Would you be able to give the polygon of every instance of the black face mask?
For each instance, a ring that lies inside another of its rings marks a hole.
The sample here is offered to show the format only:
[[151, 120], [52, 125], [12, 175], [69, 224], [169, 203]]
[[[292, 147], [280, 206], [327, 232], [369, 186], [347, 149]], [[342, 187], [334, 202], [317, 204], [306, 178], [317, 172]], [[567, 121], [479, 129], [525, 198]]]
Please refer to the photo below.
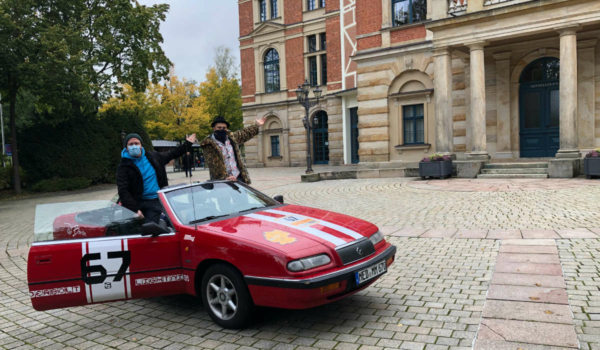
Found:
[[221, 142], [224, 143], [226, 142], [227, 134], [227, 130], [215, 130], [214, 133], [216, 139]]

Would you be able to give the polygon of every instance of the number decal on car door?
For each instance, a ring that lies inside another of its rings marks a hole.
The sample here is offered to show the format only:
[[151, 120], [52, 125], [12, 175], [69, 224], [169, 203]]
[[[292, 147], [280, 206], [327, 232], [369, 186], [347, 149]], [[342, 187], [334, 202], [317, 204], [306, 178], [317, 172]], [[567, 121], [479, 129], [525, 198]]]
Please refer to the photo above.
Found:
[[131, 252], [128, 248], [128, 239], [114, 239], [116, 240], [96, 241], [91, 241], [82, 243], [82, 257], [80, 261], [81, 274], [88, 303], [128, 299], [132, 298], [131, 292], [131, 280], [128, 274], [131, 261]]
[[[101, 265], [86, 265], [90, 261], [101, 259], [101, 253], [94, 253], [92, 254], [85, 254], [81, 260], [81, 272], [83, 281], [89, 285], [96, 284], [100, 284], [104, 282], [107, 276], [107, 270]], [[116, 251], [112, 252], [107, 252], [108, 259], [122, 258], [122, 263], [117, 273], [112, 281], [117, 282], [121, 281], [127, 270], [131, 262], [131, 256], [130, 251]], [[90, 276], [94, 273], [100, 273], [100, 276]]]

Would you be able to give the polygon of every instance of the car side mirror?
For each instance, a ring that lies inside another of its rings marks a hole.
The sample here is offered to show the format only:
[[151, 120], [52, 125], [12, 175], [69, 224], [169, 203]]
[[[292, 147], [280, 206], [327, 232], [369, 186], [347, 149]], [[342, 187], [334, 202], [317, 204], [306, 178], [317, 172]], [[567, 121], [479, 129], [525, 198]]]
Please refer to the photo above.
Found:
[[162, 234], [169, 233], [168, 229], [166, 229], [153, 222], [149, 222], [142, 225], [141, 230], [141, 235], [144, 236], [151, 236], [155, 237], [160, 235]]
[[278, 195], [274, 197], [274, 200], [282, 204], [284, 204], [284, 197], [282, 195]]

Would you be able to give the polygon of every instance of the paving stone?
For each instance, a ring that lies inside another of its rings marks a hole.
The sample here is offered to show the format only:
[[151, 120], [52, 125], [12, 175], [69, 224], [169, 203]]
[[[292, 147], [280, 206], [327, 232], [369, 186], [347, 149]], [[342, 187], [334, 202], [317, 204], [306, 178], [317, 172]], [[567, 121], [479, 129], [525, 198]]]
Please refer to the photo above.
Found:
[[491, 285], [487, 295], [487, 299], [518, 301], [522, 301], [536, 303], [546, 303], [563, 304], [568, 305], [568, 300], [566, 290], [561, 288], [526, 287], [524, 286], [498, 285]]
[[510, 245], [502, 244], [499, 251], [501, 253], [521, 253], [528, 254], [526, 253], [533, 254], [558, 254], [558, 249], [555, 244], [551, 245], [540, 246], [534, 245]]
[[551, 288], [566, 288], [566, 285], [563, 276], [540, 275], [530, 274], [515, 274], [495, 272], [492, 277], [491, 284], [496, 285], [507, 285], [532, 286]]
[[483, 318], [492, 318], [512, 320], [535, 321], [539, 322], [573, 324], [569, 305], [545, 304], [541, 303], [525, 302], [504, 301], [498, 300], [487, 300], [483, 313]]
[[544, 264], [522, 263], [514, 263], [498, 262], [496, 265], [496, 272], [506, 273], [523, 274], [534, 274], [547, 275], [562, 276], [562, 269], [560, 264]]
[[520, 230], [516, 229], [509, 230], [505, 230], [493, 229], [488, 232], [487, 239], [520, 239], [522, 238]]
[[520, 342], [533, 344], [554, 346], [572, 348], [578, 348], [577, 336], [573, 325], [568, 325], [534, 322], [507, 320], [483, 319], [477, 339], [488, 340], [501, 340], [513, 342]]
[[392, 236], [401, 237], [417, 237], [421, 235], [427, 231], [426, 229], [408, 228], [403, 228], [391, 234]]
[[569, 350], [573, 348], [567, 347], [560, 347], [540, 345], [536, 345], [525, 343], [510, 342], [502, 340], [491, 340], [477, 339], [474, 345], [473, 350], [515, 350], [519, 349], [528, 350]]
[[499, 253], [497, 263], [503, 262], [506, 263], [525, 263], [548, 264], [560, 264], [560, 261], [558, 255], [546, 254], [532, 254], [510, 253]]
[[478, 238], [482, 239], [486, 238], [488, 231], [489, 230], [474, 230], [464, 229], [460, 229], [454, 234], [453, 238], [473, 239]]
[[571, 239], [578, 238], [582, 239], [587, 238], [596, 238], [600, 237], [587, 229], [582, 228], [580, 229], [562, 229], [556, 230], [559, 236], [564, 239]]
[[431, 229], [424, 233], [424, 234], [420, 235], [420, 237], [425, 238], [449, 238], [453, 236], [457, 231], [457, 229]]
[[520, 239], [522, 240], [516, 239], [506, 239], [502, 240], [502, 246], [506, 245], [529, 246], [556, 246], [556, 242], [554, 240], [548, 239]]
[[560, 239], [561, 237], [553, 230], [531, 229], [525, 229], [521, 230], [522, 237], [525, 239]]

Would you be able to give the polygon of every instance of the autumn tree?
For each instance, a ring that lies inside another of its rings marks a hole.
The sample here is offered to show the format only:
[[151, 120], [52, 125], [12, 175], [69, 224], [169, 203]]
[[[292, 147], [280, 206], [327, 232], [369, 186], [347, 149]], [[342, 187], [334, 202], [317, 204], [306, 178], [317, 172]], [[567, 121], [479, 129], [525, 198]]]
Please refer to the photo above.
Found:
[[0, 5], [0, 87], [8, 96], [11, 139], [13, 148], [14, 180], [15, 192], [20, 193], [20, 187], [17, 128], [17, 98], [23, 88], [35, 96], [38, 114], [59, 119], [78, 117], [96, 113], [102, 102], [111, 95], [117, 83], [129, 84], [137, 91], [143, 91], [150, 82], [158, 83], [161, 78], [166, 76], [171, 65], [160, 45], [163, 40], [159, 30], [168, 10], [169, 5], [141, 6], [136, 1], [124, 0], [1, 0]]
[[[231, 123], [231, 130], [240, 130], [243, 126], [243, 121], [241, 92], [239, 83], [236, 78], [226, 79], [228, 78], [220, 78], [216, 72], [216, 68], [212, 68], [206, 75], [206, 81], [202, 82], [199, 89], [200, 96], [198, 102], [205, 114], [210, 116], [211, 121], [218, 116], [222, 116]], [[212, 132], [210, 128], [201, 130], [201, 135], [207, 135]]]

